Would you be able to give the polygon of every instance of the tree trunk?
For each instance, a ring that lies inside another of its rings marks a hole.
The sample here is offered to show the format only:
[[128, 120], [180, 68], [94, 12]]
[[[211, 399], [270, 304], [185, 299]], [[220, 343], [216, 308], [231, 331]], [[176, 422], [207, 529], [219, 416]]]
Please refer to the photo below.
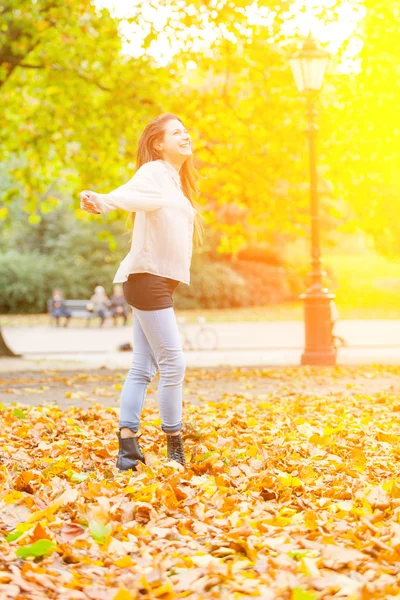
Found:
[[0, 358], [3, 357], [19, 357], [20, 355], [14, 353], [7, 345], [2, 335], [1, 328], [0, 329]]

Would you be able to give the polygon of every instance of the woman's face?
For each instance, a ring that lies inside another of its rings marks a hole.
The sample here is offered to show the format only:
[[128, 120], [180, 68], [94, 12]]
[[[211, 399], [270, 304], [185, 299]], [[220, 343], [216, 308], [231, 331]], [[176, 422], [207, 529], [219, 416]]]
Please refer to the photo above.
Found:
[[164, 160], [168, 159], [173, 162], [177, 162], [183, 164], [192, 154], [192, 149], [191, 138], [183, 124], [179, 121], [175, 119], [171, 119], [166, 123], [164, 131], [164, 138], [157, 146], [161, 153]]

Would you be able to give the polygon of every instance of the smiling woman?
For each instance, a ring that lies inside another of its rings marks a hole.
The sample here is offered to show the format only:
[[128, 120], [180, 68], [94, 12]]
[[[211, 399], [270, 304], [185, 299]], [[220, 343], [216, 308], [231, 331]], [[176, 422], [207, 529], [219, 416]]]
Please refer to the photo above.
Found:
[[185, 456], [180, 432], [182, 428], [182, 390], [186, 366], [173, 305], [173, 292], [180, 283], [190, 284], [190, 272], [193, 232], [197, 233], [197, 241], [201, 242], [202, 226], [193, 196], [197, 192], [192, 156], [191, 138], [181, 119], [169, 112], [158, 117], [146, 126], [139, 141], [137, 156], [137, 171], [130, 181], [108, 194], [87, 191], [81, 192], [81, 207], [88, 212], [97, 214], [122, 209], [136, 214], [130, 251], [120, 265], [113, 283], [122, 283], [125, 297], [134, 314], [134, 352], [132, 366], [122, 389], [119, 428], [119, 453], [116, 466], [121, 470], [135, 469], [139, 461], [145, 462], [136, 435], [140, 425], [140, 417], [148, 385], [156, 373], [160, 369], [159, 404], [163, 430], [167, 435], [168, 457], [185, 465]]

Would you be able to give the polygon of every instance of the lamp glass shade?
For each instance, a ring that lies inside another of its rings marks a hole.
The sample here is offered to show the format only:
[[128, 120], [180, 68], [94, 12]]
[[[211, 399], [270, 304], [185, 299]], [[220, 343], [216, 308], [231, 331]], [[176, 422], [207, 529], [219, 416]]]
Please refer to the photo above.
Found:
[[305, 43], [302, 49], [289, 60], [297, 88], [300, 92], [317, 91], [322, 88], [324, 77], [329, 61], [330, 54], [323, 50], [319, 49], [311, 38], [308, 38]]

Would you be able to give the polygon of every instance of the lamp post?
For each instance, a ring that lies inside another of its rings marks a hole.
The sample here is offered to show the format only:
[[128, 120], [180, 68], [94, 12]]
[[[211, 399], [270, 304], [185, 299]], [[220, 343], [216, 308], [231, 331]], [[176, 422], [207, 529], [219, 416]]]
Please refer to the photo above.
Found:
[[300, 361], [304, 365], [334, 365], [336, 361], [336, 352], [333, 344], [330, 302], [335, 296], [329, 292], [323, 285], [323, 278], [325, 274], [322, 269], [320, 242], [320, 227], [318, 189], [316, 162], [316, 139], [317, 131], [315, 102], [317, 93], [322, 87], [324, 75], [329, 61], [329, 54], [317, 46], [310, 36], [305, 42], [301, 50], [289, 60], [297, 87], [300, 92], [306, 94], [308, 119], [307, 135], [309, 144], [310, 200], [311, 228], [311, 262], [310, 285], [305, 293], [301, 297], [304, 301], [305, 333], [305, 348]]

